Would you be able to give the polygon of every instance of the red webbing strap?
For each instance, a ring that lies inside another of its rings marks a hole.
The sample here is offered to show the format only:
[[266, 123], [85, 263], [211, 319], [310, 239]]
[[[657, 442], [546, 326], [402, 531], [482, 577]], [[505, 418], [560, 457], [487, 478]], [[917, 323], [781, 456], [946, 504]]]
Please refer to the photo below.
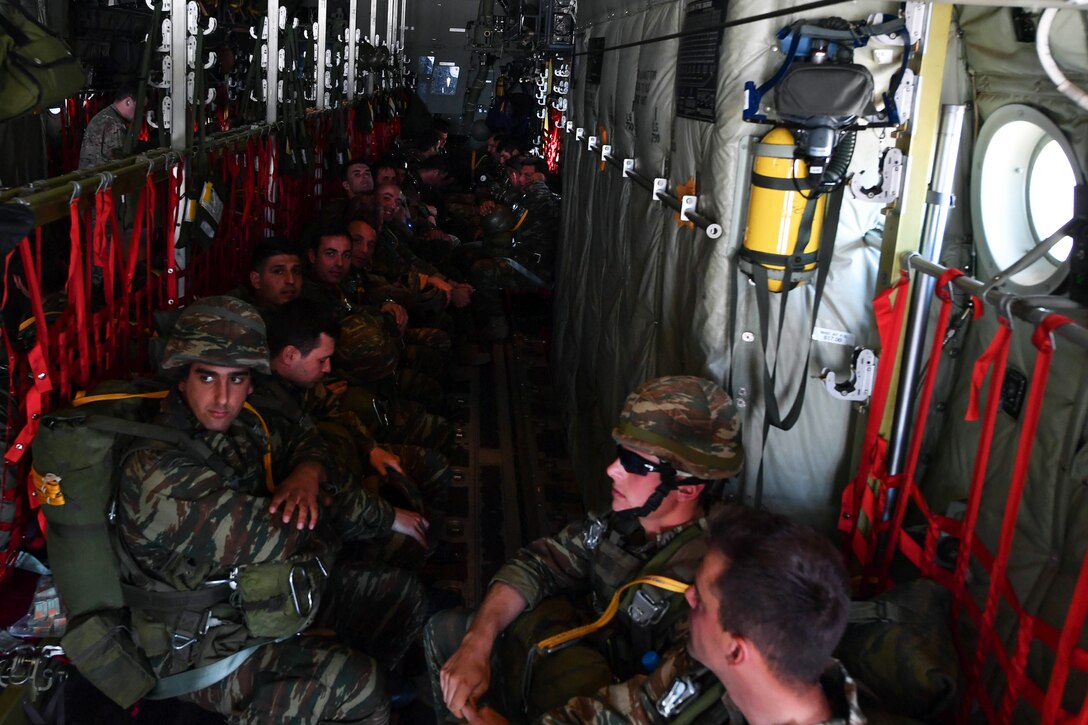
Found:
[[873, 504], [876, 498], [870, 483], [870, 476], [877, 472], [880, 480], [885, 480], [882, 474], [887, 442], [878, 435], [892, 379], [894, 365], [888, 364], [897, 355], [907, 307], [909, 284], [909, 276], [904, 270], [897, 281], [874, 298], [873, 306], [881, 347], [881, 357], [887, 362], [878, 368], [867, 421], [864, 447], [858, 469], [852, 482], [843, 492], [839, 528], [847, 535], [846, 544], [863, 564], [868, 564], [869, 543], [858, 529], [861, 511], [867, 514], [870, 526], [874, 527], [877, 520]]
[[[1072, 321], [1060, 315], [1049, 315], [1033, 333], [1033, 343], [1038, 349], [1032, 385], [1021, 431], [1004, 517], [998, 551], [990, 581], [990, 591], [982, 623], [985, 630], [980, 631], [980, 644], [997, 639], [994, 629], [997, 608], [998, 590], [997, 581], [1007, 581], [1006, 573], [1027, 474], [1053, 356], [1053, 330]], [[1035, 617], [1020, 618], [1020, 629], [1016, 647], [1006, 672], [1007, 683], [999, 714], [999, 722], [1010, 723], [1022, 684], [1033, 634]], [[1068, 675], [1068, 657], [1060, 665], [1065, 671], [1051, 670], [1052, 683], [1056, 676], [1064, 681]], [[1075, 630], [1079, 636], [1084, 616]], [[980, 646], [979, 659], [984, 659], [985, 651]], [[1071, 624], [1067, 615], [1065, 628]], [[1072, 606], [1076, 606], [1075, 597]]]
[[95, 197], [96, 210], [93, 243], [93, 263], [102, 269], [103, 279], [103, 294], [105, 305], [105, 314], [91, 316], [98, 324], [92, 324], [92, 332], [95, 336], [96, 374], [100, 374], [107, 366], [106, 359], [113, 341], [116, 321], [114, 314], [116, 288], [115, 283], [115, 252], [119, 238], [119, 230], [114, 211], [113, 194], [107, 184], [97, 191]]
[[240, 154], [237, 150], [222, 153], [223, 174], [226, 178], [229, 190], [226, 197], [224, 210], [221, 225], [221, 238], [227, 240], [233, 240], [239, 225], [236, 216], [236, 209], [239, 183], [242, 169]]
[[[1008, 321], [1003, 317], [998, 317], [999, 327], [989, 347], [976, 362], [972, 380], [972, 397], [976, 396], [988, 368], [992, 367], [991, 383], [977, 449], [964, 519], [964, 533], [957, 562], [955, 578], [957, 585], [955, 593], [957, 601], [963, 597], [965, 580], [990, 452], [1000, 399], [1001, 382], [1004, 378], [1008, 355], [1011, 329]], [[977, 420], [977, 414], [973, 419], [969, 409], [966, 419]]]
[[83, 265], [83, 250], [81, 236], [81, 225], [77, 194], [70, 202], [70, 244], [69, 271], [66, 287], [68, 298], [68, 307], [75, 313], [80, 382], [89, 382], [91, 356], [89, 343], [88, 302]]
[[168, 308], [176, 308], [178, 304], [178, 283], [175, 230], [180, 221], [180, 216], [183, 212], [180, 201], [181, 189], [184, 175], [183, 164], [179, 162], [172, 167], [167, 181], [168, 193], [168, 212], [167, 217], [168, 223], [164, 225], [164, 239], [166, 254], [165, 258], [166, 304]]
[[[1088, 555], [1083, 560], [1063, 626], [1055, 650], [1055, 661], [1051, 670], [1050, 679], [1041, 710], [1042, 722], [1056, 722], [1074, 656], [1088, 613]], [[1033, 335], [1033, 342], [1039, 350], [1021, 441], [1022, 448], [1028, 432], [1029, 415], [1039, 416], [1035, 406], [1041, 406], [1042, 393], [1037, 394], [1040, 400], [1036, 401], [1036, 386], [1043, 388], [1052, 361], [1053, 349], [1053, 331], [1063, 325], [1072, 323], [1070, 319], [1061, 315], [1051, 314], [1038, 326]], [[1020, 471], [1021, 460], [1018, 449], [1017, 465], [1014, 471], [1014, 482], [1018, 476], [1026, 475], [1027, 461], [1023, 462], [1024, 471]], [[1088, 721], [1088, 701], [1081, 709], [1078, 721]], [[1038, 382], [1041, 371], [1043, 375], [1043, 383]]]
[[245, 156], [245, 175], [243, 181], [243, 189], [244, 203], [240, 221], [240, 225], [243, 230], [251, 229], [250, 218], [256, 193], [257, 158], [259, 151], [256, 143], [251, 139], [246, 143]]
[[[49, 360], [49, 330], [45, 316], [41, 291], [40, 276], [40, 229], [39, 227], [38, 244], [38, 259], [32, 257], [28, 238], [24, 238], [19, 245], [19, 249], [24, 271], [24, 276], [35, 320], [36, 332], [35, 336], [36, 344], [40, 345], [42, 358]], [[4, 294], [4, 301], [2, 306], [6, 304], [8, 290], [5, 285]]]
[[[918, 491], [915, 479], [934, 390], [942, 359], [942, 348], [950, 320], [953, 303], [951, 288], [952, 280], [965, 275], [962, 271], [953, 268], [948, 270], [938, 278], [935, 291], [941, 304], [920, 399], [917, 405], [917, 415], [911, 436], [900, 492], [897, 499], [890, 529], [900, 542], [907, 538], [901, 531], [909, 500], [919, 504], [927, 520], [927, 543], [934, 534], [933, 520], [926, 504]], [[886, 586], [891, 562], [898, 548], [893, 545], [886, 547], [880, 569], [882, 584]], [[915, 562], [924, 577], [933, 577], [934, 560], [924, 559]], [[983, 312], [983, 302], [975, 297], [974, 316], [976, 321]], [[910, 391], [900, 391], [905, 395]]]

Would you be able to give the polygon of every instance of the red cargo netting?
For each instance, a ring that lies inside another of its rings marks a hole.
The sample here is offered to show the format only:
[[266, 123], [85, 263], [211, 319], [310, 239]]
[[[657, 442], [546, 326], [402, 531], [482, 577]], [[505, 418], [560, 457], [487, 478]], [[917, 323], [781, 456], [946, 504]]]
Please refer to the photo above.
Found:
[[[1011, 723], [1021, 701], [1037, 710], [1042, 723], [1088, 722], [1088, 705], [1073, 714], [1061, 707], [1071, 668], [1088, 674], [1088, 652], [1077, 646], [1088, 612], [1088, 557], [1081, 566], [1069, 611], [1061, 630], [1030, 614], [1019, 600], [1006, 574], [1054, 350], [1053, 331], [1071, 320], [1052, 313], [1035, 329], [1032, 339], [1037, 353], [995, 554], [982, 543], [977, 530], [1011, 340], [1011, 322], [998, 315], [998, 330], [988, 347], [974, 364], [966, 420], [980, 422], [978, 446], [962, 522], [933, 512], [915, 481], [929, 409], [942, 361], [941, 348], [947, 332], [952, 306], [951, 281], [963, 273], [952, 269], [939, 279], [936, 292], [941, 305], [903, 474], [890, 477], [885, 470], [886, 441], [879, 433], [893, 365], [880, 365], [861, 463], [843, 496], [840, 528], [847, 536], [846, 545], [862, 569], [862, 591], [877, 592], [891, 586], [889, 572], [896, 554], [905, 557], [923, 576], [934, 579], [953, 592], [953, 632], [958, 632], [956, 621], [966, 616], [977, 633], [977, 647], [970, 652], [961, 644], [960, 655], [967, 685], [957, 720], [965, 723], [979, 710], [990, 723]], [[884, 360], [893, 360], [903, 325], [908, 287], [905, 275], [874, 301]], [[1047, 683], [1036, 683], [1026, 672], [1029, 653], [1040, 644], [1054, 653], [1055, 661]], [[997, 612], [1003, 605], [1017, 620], [1015, 639], [1008, 648], [996, 629]], [[954, 567], [950, 570], [937, 562], [937, 544], [943, 535], [955, 538], [959, 544]], [[982, 606], [967, 590], [969, 570], [982, 568], [988, 576], [988, 588]], [[994, 662], [1005, 680], [996, 702], [983, 680], [984, 666]], [[925, 522], [921, 541], [903, 528], [908, 506], [913, 505], [912, 518]], [[975, 320], [983, 314], [983, 304], [973, 299]], [[979, 399], [987, 379], [989, 383], [984, 408]], [[889, 498], [895, 502], [890, 513], [885, 508]]]

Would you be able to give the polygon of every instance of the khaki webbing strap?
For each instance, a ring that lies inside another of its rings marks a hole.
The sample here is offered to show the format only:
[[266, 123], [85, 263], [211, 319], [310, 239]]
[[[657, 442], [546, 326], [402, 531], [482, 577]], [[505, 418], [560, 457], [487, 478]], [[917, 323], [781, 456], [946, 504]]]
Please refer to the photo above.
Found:
[[618, 611], [621, 598], [625, 591], [641, 584], [648, 584], [657, 588], [677, 593], [683, 593], [688, 589], [689, 584], [663, 576], [652, 575], [637, 578], [617, 589], [605, 611], [595, 622], [569, 630], [537, 642], [536, 649], [544, 654], [549, 654], [574, 641], [603, 628], [614, 618]]
[[264, 466], [266, 486], [271, 493], [275, 493], [276, 485], [273, 478], [272, 468], [271, 437], [268, 425], [256, 409], [248, 403], [244, 403], [244, 408], [255, 415], [265, 436], [265, 450], [262, 458]]
[[171, 391], [168, 389], [158, 391], [154, 391], [145, 393], [121, 393], [92, 395], [88, 395], [84, 392], [78, 392], [72, 402], [72, 406], [76, 407], [91, 403], [122, 400], [134, 398], [155, 399], [162, 399], [168, 396]]

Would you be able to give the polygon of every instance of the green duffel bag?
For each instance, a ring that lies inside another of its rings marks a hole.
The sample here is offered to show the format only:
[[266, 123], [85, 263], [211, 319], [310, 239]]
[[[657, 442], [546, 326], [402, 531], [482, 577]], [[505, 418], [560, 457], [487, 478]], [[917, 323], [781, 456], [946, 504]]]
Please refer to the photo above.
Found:
[[79, 92], [84, 87], [85, 77], [82, 68], [62, 39], [37, 22], [18, 6], [0, 5], [0, 122], [28, 113], [54, 106]]

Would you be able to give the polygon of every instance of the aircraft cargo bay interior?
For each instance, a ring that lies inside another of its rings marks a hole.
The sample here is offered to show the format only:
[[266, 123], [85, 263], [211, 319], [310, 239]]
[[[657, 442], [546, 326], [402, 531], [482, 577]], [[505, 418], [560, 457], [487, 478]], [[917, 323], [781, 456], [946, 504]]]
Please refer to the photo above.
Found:
[[836, 723], [1060, 723], [1088, 721], [1088, 334], [1088, 13], [1083, 0], [892, 2], [862, 0], [0, 0], [0, 216], [3, 455], [0, 494], [0, 725], [31, 723]]

